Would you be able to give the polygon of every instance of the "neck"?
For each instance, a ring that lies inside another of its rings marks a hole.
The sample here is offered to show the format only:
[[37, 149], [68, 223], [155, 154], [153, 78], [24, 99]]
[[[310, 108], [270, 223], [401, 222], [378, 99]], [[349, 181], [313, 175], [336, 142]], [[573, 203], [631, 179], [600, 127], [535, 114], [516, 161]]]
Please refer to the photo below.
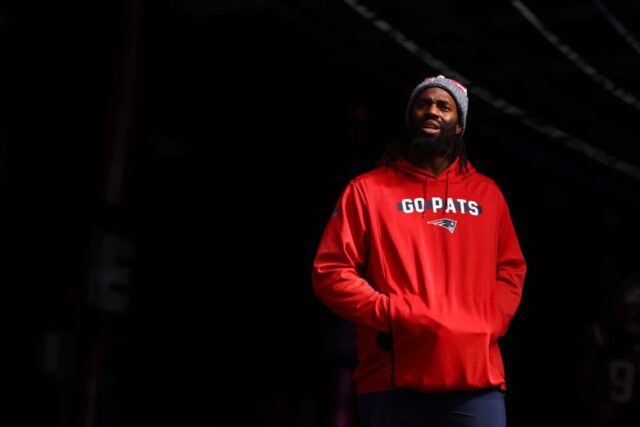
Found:
[[410, 150], [407, 156], [407, 161], [427, 171], [433, 175], [436, 176], [440, 175], [449, 165], [449, 159], [445, 156], [431, 156], [415, 150]]

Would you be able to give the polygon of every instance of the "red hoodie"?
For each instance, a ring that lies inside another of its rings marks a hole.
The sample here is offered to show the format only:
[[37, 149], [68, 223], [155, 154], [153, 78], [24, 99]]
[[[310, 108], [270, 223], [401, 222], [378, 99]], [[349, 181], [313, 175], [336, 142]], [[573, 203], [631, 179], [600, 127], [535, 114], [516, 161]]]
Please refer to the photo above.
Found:
[[358, 364], [354, 376], [359, 394], [401, 387], [424, 391], [468, 390], [496, 386], [505, 389], [504, 369], [497, 339], [504, 334], [519, 305], [526, 268], [504, 197], [494, 181], [478, 172], [468, 163], [469, 172], [460, 169], [457, 160], [437, 177], [403, 159], [390, 166], [382, 166], [351, 181], [344, 191], [323, 234], [314, 263], [313, 278], [314, 291], [325, 304], [339, 315], [357, 324]]

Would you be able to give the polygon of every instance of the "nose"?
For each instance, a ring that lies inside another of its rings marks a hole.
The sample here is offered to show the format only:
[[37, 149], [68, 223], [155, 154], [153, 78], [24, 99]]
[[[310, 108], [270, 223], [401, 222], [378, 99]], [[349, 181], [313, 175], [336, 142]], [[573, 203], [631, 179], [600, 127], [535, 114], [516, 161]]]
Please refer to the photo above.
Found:
[[426, 115], [433, 117], [440, 117], [440, 112], [436, 104], [437, 103], [429, 103], [425, 111]]

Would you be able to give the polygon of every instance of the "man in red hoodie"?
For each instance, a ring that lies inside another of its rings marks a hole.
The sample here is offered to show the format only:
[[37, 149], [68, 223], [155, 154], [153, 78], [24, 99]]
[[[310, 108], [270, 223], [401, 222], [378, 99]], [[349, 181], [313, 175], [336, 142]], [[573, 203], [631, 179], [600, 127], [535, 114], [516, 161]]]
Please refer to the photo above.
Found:
[[381, 166], [352, 180], [344, 190], [322, 236], [314, 263], [313, 284], [316, 295], [334, 312], [357, 325], [358, 364], [354, 374], [361, 422], [365, 426], [465, 426], [500, 427], [506, 425], [504, 402], [505, 381], [503, 364], [497, 340], [504, 335], [520, 301], [526, 268], [504, 197], [494, 181], [476, 171], [466, 158], [462, 137], [465, 130], [468, 103], [467, 90], [460, 82], [441, 76], [425, 78], [412, 92], [407, 109], [407, 127], [404, 135], [388, 147]]

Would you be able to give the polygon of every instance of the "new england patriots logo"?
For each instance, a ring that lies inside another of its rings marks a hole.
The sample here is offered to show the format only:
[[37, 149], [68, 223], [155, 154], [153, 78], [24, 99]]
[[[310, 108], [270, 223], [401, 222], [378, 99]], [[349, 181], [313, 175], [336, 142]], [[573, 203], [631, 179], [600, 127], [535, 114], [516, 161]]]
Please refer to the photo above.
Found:
[[426, 223], [446, 228], [452, 234], [455, 230], [458, 221], [447, 218], [443, 218], [437, 220], [429, 221]]

